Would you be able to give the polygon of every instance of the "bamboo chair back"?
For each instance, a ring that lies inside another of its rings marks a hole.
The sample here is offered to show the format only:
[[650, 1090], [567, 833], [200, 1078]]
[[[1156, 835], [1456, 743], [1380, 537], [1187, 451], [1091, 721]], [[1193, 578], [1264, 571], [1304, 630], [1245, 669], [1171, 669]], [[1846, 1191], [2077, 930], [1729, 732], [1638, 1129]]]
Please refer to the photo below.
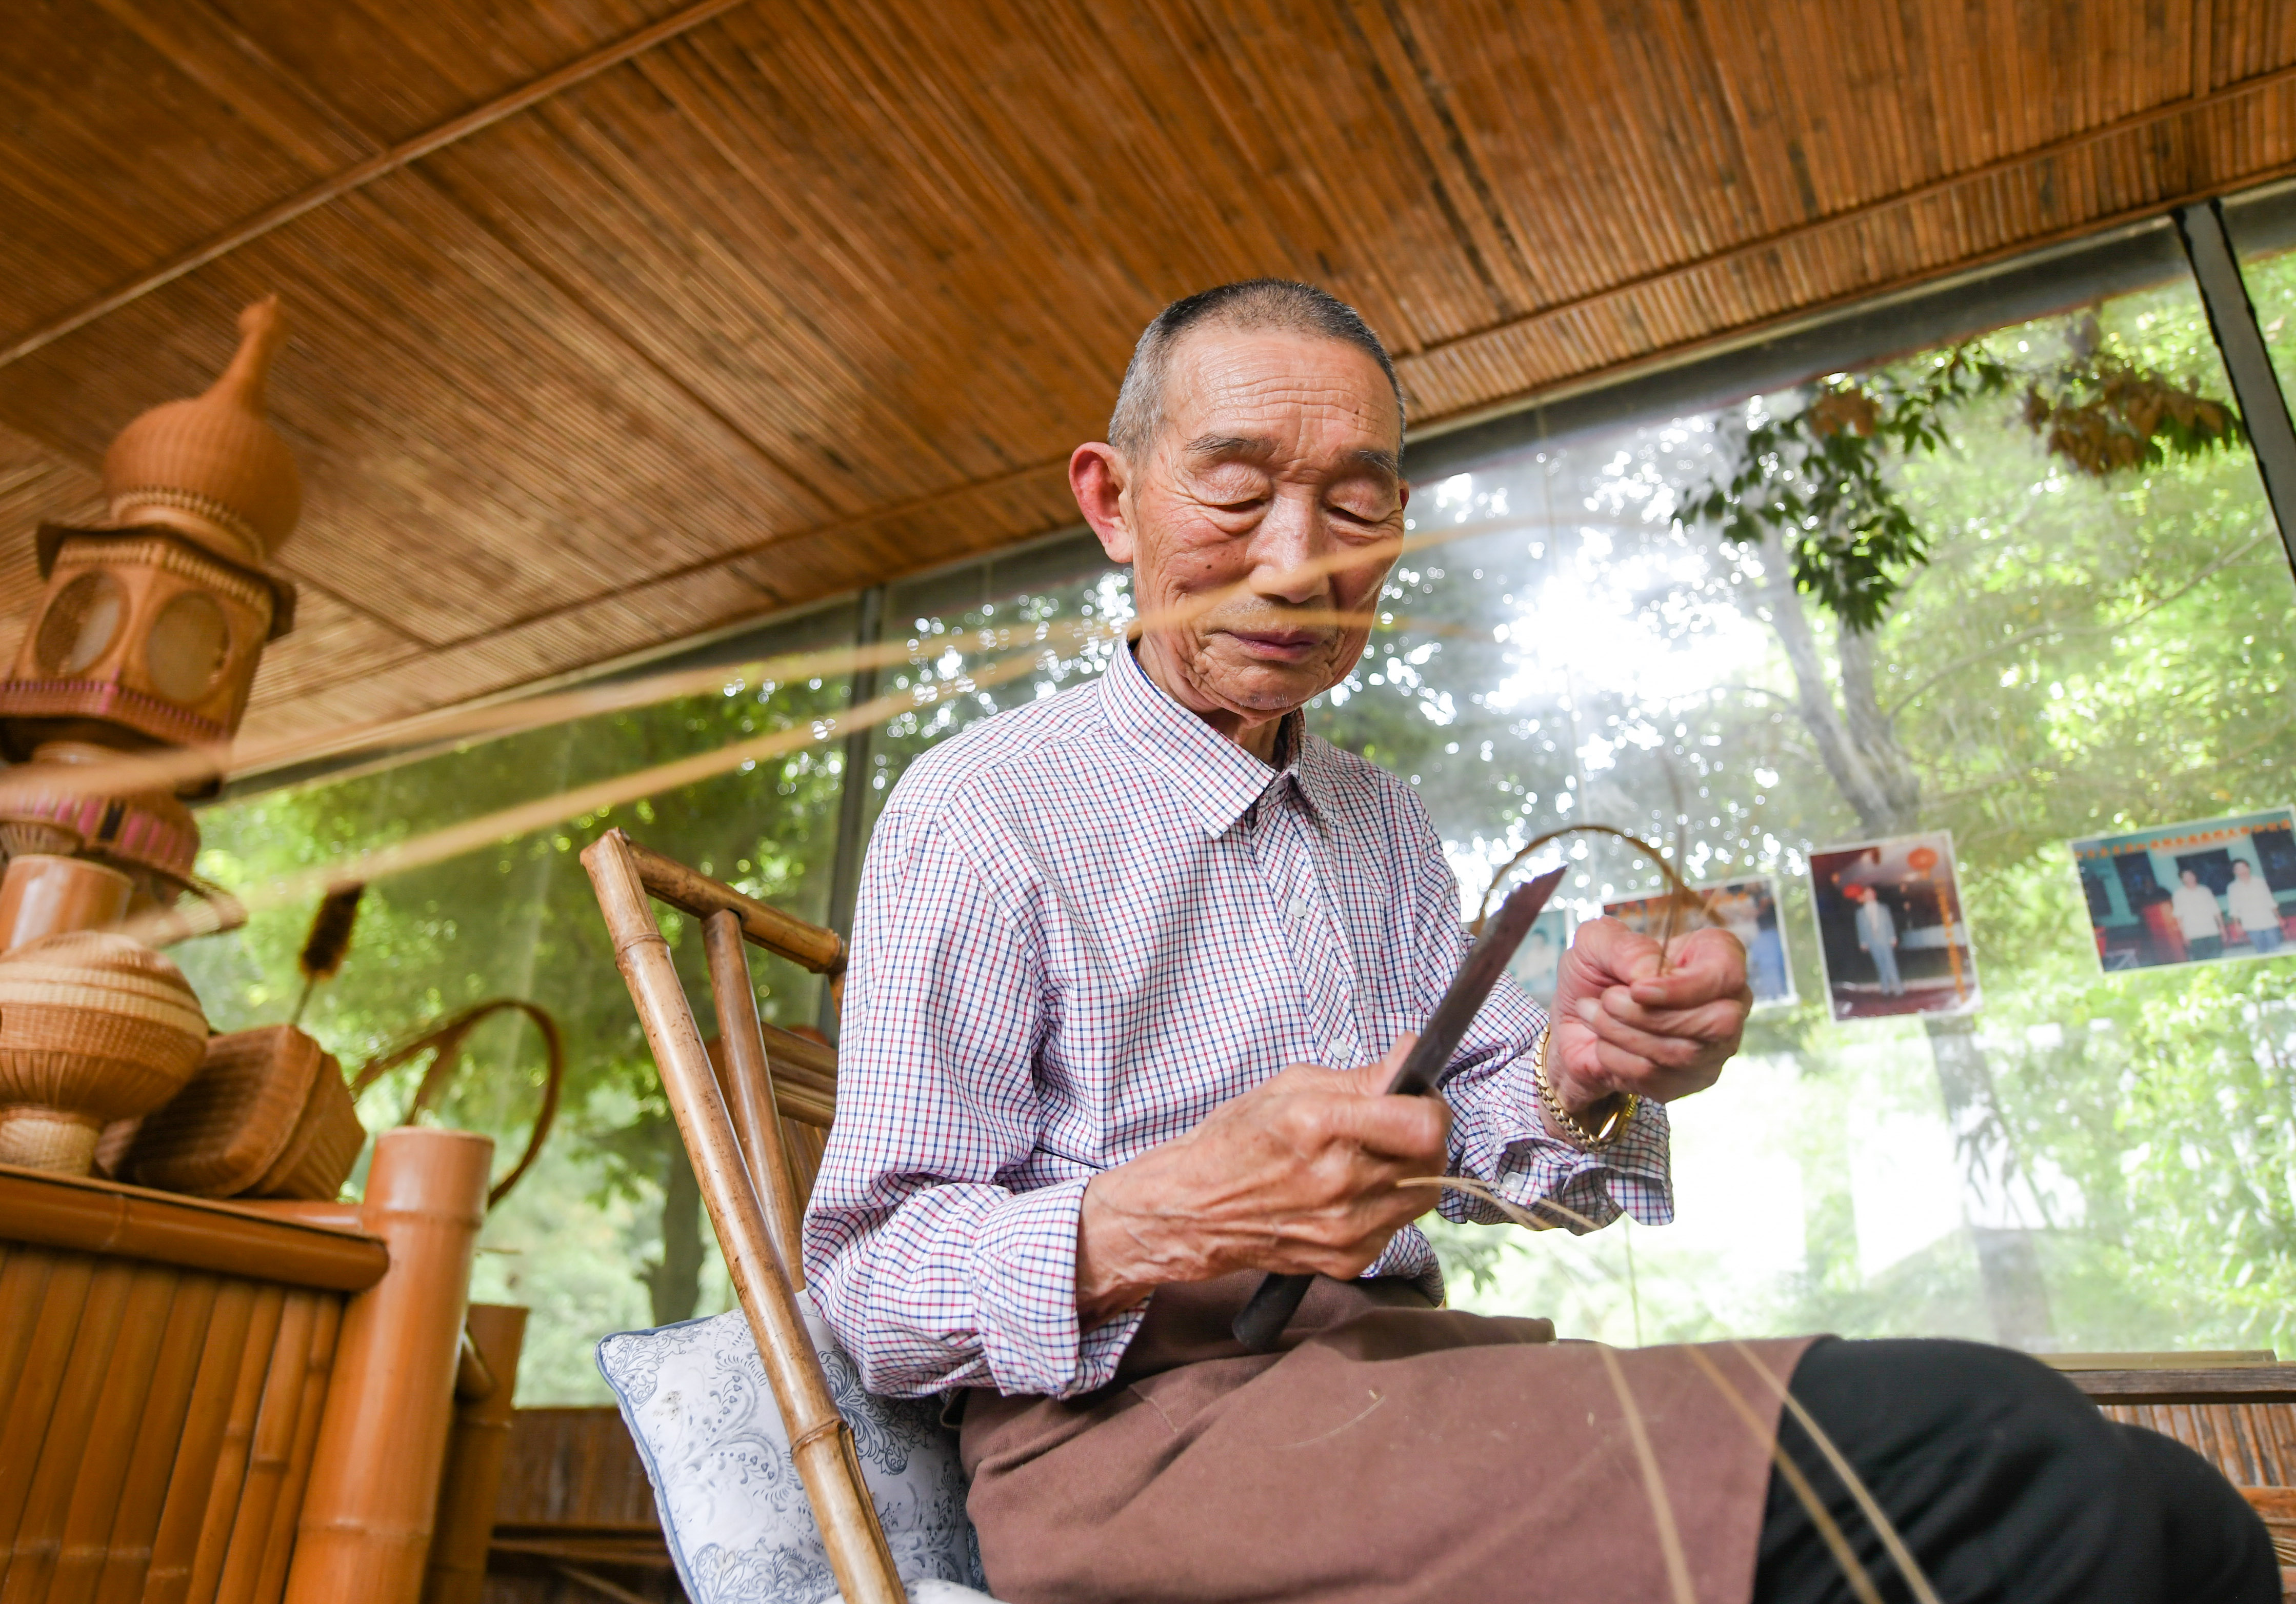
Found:
[[[790, 1436], [793, 1453], [845, 1604], [906, 1604], [906, 1597], [863, 1477], [850, 1431], [836, 1409], [799, 1303], [800, 1194], [775, 1101], [773, 1073], [742, 944], [748, 940], [839, 981], [844, 950], [835, 933], [792, 918], [641, 846], [614, 829], [582, 854], [726, 1264]], [[649, 901], [663, 902], [701, 921], [718, 1032], [718, 1062], [713, 1065]], [[793, 1095], [791, 1103], [813, 1107], [828, 1100]]]

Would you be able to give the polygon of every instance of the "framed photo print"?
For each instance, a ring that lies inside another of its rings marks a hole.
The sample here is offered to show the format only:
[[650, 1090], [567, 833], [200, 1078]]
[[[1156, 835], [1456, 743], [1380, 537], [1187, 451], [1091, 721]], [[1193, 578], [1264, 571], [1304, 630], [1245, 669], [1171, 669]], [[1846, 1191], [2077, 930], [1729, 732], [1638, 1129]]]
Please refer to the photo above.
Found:
[[1834, 1020], [1927, 1013], [1956, 1013], [1976, 1008], [1981, 996], [1974, 955], [1962, 907], [1950, 833], [1939, 831], [1899, 836], [1830, 849], [1811, 855], [1811, 881], [1828, 997]]
[[1541, 912], [1508, 967], [1508, 972], [1543, 1009], [1551, 1005], [1556, 989], [1561, 959], [1570, 944], [1573, 926], [1569, 912], [1562, 907], [1549, 906]]
[[1787, 953], [1775, 880], [1760, 874], [1694, 887], [1695, 899], [1685, 899], [1678, 893], [1604, 903], [1603, 912], [1637, 931], [1656, 937], [1676, 937], [1700, 928], [1722, 928], [1735, 935], [1746, 949], [1749, 978], [1756, 1007], [1792, 1004], [1797, 999]]
[[2108, 971], [2271, 956], [2296, 948], [2296, 811], [2285, 807], [2073, 840], [2070, 844], [2087, 903], [2100, 966]]

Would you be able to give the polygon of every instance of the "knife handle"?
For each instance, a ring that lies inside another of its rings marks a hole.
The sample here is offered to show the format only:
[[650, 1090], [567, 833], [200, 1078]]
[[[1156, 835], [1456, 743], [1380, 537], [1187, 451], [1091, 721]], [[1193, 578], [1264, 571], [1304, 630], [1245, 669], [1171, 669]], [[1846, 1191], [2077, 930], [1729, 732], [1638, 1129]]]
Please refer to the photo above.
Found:
[[1265, 1278], [1232, 1324], [1232, 1334], [1250, 1353], [1271, 1352], [1315, 1280], [1315, 1275], [1271, 1273]]

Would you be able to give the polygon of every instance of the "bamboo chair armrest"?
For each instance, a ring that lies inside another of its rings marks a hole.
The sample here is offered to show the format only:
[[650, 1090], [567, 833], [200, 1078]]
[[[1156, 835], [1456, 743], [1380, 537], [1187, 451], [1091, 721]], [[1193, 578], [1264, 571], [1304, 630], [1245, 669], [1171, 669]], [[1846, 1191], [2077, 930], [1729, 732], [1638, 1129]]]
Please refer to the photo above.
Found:
[[619, 829], [609, 831], [606, 838], [619, 840], [648, 895], [700, 921], [721, 912], [735, 914], [746, 940], [819, 975], [840, 977], [847, 962], [843, 941], [832, 931], [798, 919], [636, 843]]

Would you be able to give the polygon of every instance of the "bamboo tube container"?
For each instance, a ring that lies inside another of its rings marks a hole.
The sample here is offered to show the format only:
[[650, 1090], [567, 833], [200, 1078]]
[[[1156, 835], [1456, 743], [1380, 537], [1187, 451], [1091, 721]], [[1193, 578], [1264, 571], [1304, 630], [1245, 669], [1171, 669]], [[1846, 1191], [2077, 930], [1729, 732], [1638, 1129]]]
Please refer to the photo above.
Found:
[[103, 1260], [94, 1267], [85, 1305], [70, 1340], [68, 1359], [34, 1461], [0, 1592], [5, 1604], [37, 1604], [45, 1600], [53, 1574], [73, 1485], [109, 1371], [112, 1351], [125, 1320], [137, 1267], [131, 1260]]
[[249, 1335], [235, 1382], [185, 1590], [184, 1604], [213, 1604], [247, 1477], [255, 1431], [289, 1295], [285, 1288], [267, 1285], [258, 1288]]
[[221, 1283], [215, 1276], [195, 1273], [182, 1276], [159, 1344], [156, 1366], [131, 1450], [102, 1562], [91, 1592], [95, 1604], [133, 1604], [141, 1598], [178, 1444], [185, 1441], [184, 1426]]
[[[733, 1127], [667, 945], [652, 913], [632, 843], [619, 830], [608, 832], [582, 853], [680, 1132], [689, 1152], [732, 1281], [756, 1341], [844, 1604], [906, 1604], [906, 1597], [861, 1472], [849, 1428], [838, 1412], [754, 1188], [750, 1187]], [[707, 890], [682, 886], [699, 901]]]
[[432, 1542], [422, 1595], [423, 1604], [479, 1604], [485, 1589], [486, 1565], [514, 1410], [515, 1379], [529, 1309], [510, 1305], [474, 1305], [469, 1310], [465, 1329], [492, 1383], [480, 1397], [458, 1396], [445, 1471], [440, 1482]]
[[414, 1604], [419, 1596], [452, 1414], [452, 1392], [473, 1255], [483, 1215], [494, 1143], [480, 1134], [406, 1126], [379, 1137], [359, 1216], [364, 1230], [387, 1241], [392, 1264], [382, 1279], [348, 1304], [286, 1584], [286, 1604]]
[[287, 1467], [283, 1494], [271, 1517], [253, 1596], [261, 1604], [278, 1600], [283, 1589], [340, 1334], [343, 1299], [323, 1297], [319, 1302], [309, 1353], [303, 1362], [302, 1398], [298, 1409], [296, 1428]]
[[41, 1446], [61, 1389], [90, 1289], [94, 1264], [88, 1259], [62, 1259], [53, 1264], [44, 1287], [6, 1416], [0, 1420], [0, 1554], [12, 1549]]
[[[148, 1404], [171, 1310], [184, 1276], [173, 1266], [135, 1264], [119, 1334], [104, 1367], [105, 1378], [86, 1429], [62, 1525], [54, 1569], [44, 1593], [50, 1604], [79, 1604], [91, 1596], [102, 1569], [118, 1503], [131, 1467], [137, 1425]], [[15, 1591], [18, 1579], [12, 1564], [7, 1588]]]
[[192, 1567], [256, 1309], [257, 1286], [234, 1280], [220, 1284], [209, 1323], [139, 1596], [147, 1604], [180, 1604], [189, 1589]]
[[298, 1289], [286, 1293], [280, 1324], [270, 1354], [249, 1448], [246, 1468], [231, 1524], [214, 1596], [217, 1604], [253, 1604], [274, 1511], [279, 1502], [297, 1432], [297, 1412], [302, 1403], [310, 1348], [317, 1316], [318, 1293]]

